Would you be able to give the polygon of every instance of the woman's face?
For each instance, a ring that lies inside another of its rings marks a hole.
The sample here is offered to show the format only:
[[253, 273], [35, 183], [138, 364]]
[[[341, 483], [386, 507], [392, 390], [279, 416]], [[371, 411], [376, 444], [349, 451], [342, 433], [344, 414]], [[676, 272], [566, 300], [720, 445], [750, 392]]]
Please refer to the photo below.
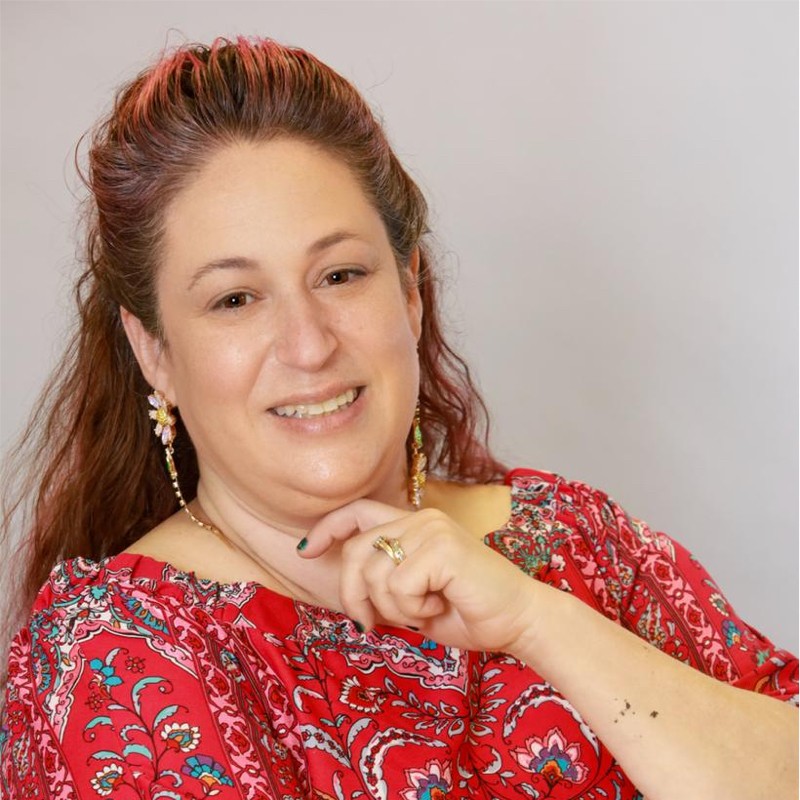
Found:
[[417, 289], [405, 292], [382, 220], [345, 164], [320, 150], [292, 139], [232, 146], [219, 152], [169, 206], [164, 223], [164, 248], [157, 286], [165, 342], [148, 377], [177, 406], [197, 450], [204, 489], [229, 493], [249, 509], [274, 522], [312, 518], [361, 495], [401, 502], [406, 468], [405, 442], [413, 417], [418, 387], [417, 341], [420, 333], [421, 305]]

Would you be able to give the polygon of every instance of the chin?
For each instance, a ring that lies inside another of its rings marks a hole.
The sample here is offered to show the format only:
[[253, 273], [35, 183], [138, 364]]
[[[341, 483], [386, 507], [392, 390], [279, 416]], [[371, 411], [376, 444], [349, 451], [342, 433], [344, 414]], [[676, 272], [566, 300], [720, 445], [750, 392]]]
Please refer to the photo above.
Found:
[[395, 503], [404, 496], [405, 480], [405, 463], [386, 465], [376, 461], [366, 464], [345, 460], [337, 462], [336, 466], [318, 462], [309, 469], [301, 473], [306, 477], [302, 482], [292, 481], [290, 486], [298, 493], [305, 497], [310, 513], [313, 506], [317, 507], [322, 514], [363, 497], [372, 497], [388, 502]]

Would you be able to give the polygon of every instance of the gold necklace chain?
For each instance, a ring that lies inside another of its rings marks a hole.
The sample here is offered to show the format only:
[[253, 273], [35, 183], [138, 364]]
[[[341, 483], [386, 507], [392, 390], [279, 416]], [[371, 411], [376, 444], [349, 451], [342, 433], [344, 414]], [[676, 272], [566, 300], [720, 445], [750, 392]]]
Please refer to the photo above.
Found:
[[187, 504], [185, 502], [181, 504], [182, 508], [194, 523], [200, 527], [224, 539], [225, 538], [220, 530], [215, 526], [213, 524], [204, 522], [194, 515]]
[[177, 471], [174, 461], [174, 450], [171, 443], [165, 447], [166, 460], [173, 489], [181, 507], [195, 524], [223, 539], [225, 538], [221, 531], [213, 524], [204, 522], [194, 515], [186, 502], [179, 485]]

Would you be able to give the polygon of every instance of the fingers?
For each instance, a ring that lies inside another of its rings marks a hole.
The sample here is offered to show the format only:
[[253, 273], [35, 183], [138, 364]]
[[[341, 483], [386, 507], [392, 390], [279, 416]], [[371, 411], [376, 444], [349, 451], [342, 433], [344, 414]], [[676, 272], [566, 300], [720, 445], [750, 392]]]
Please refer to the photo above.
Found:
[[302, 558], [315, 558], [326, 552], [334, 542], [347, 540], [355, 533], [367, 531], [390, 522], [409, 516], [408, 512], [371, 500], [361, 499], [340, 508], [328, 514], [311, 529], [304, 540], [305, 544], [298, 551]]
[[[347, 614], [370, 626], [380, 621], [390, 624], [417, 627], [425, 621], [444, 612], [447, 604], [441, 593], [446, 584], [441, 567], [441, 549], [432, 545], [430, 528], [414, 514], [406, 517], [409, 523], [400, 529], [396, 521], [351, 537], [343, 544], [340, 581], [340, 601]], [[374, 542], [380, 535], [389, 541], [398, 538], [406, 559], [397, 565], [383, 549], [375, 549]]]
[[[343, 548], [340, 571], [339, 590], [340, 601], [343, 609], [348, 616], [359, 621], [368, 629], [374, 627], [380, 615], [385, 617], [387, 609], [385, 603], [383, 615], [373, 601], [373, 595], [378, 594], [376, 584], [388, 577], [388, 568], [394, 566], [385, 554], [374, 551], [364, 536], [357, 539], [349, 539]], [[386, 563], [378, 562], [377, 555], [382, 555]]]
[[427, 620], [444, 612], [446, 604], [441, 595], [430, 591], [428, 582], [422, 571], [425, 567], [420, 563], [394, 565], [384, 553], [376, 552], [368, 556], [366, 565], [354, 560], [343, 561], [340, 595], [341, 606], [351, 618], [359, 620], [367, 629], [379, 623], [403, 626], [418, 627]]
[[[430, 619], [446, 612], [448, 604], [441, 593], [446, 583], [443, 576], [441, 547], [431, 547], [431, 541], [436, 533], [453, 526], [452, 521], [440, 513], [429, 510], [410, 513], [375, 501], [361, 499], [332, 512], [312, 527], [297, 553], [304, 558], [317, 558], [338, 542], [341, 546], [339, 597], [341, 608], [368, 629], [379, 623], [403, 626], [418, 627]], [[380, 535], [388, 541], [399, 541], [406, 557], [399, 564], [386, 552], [373, 546]]]
[[[398, 565], [385, 551], [374, 547], [374, 543], [381, 535], [388, 541], [397, 541], [386, 526], [379, 526], [360, 534], [354, 535], [343, 543], [339, 585], [340, 601], [344, 610], [352, 617], [371, 627], [378, 621], [394, 624], [414, 624], [398, 601], [402, 599], [396, 584], [397, 572], [405, 565], [405, 561]], [[407, 543], [403, 549], [407, 560], [412, 553], [406, 552]], [[395, 536], [400, 532], [394, 531]]]

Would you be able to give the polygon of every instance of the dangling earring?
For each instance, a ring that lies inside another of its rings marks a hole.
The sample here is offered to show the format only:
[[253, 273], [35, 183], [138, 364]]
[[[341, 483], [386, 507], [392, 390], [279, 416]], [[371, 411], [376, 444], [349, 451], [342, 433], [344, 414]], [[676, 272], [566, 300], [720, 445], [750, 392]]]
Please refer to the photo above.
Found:
[[420, 508], [427, 477], [426, 473], [427, 459], [423, 451], [423, 441], [420, 420], [420, 405], [418, 401], [412, 427], [411, 448], [412, 448], [408, 482], [408, 499], [418, 511]]
[[214, 526], [206, 523], [197, 518], [188, 507], [179, 486], [177, 470], [174, 460], [174, 451], [173, 444], [176, 433], [175, 428], [176, 420], [172, 413], [172, 407], [169, 402], [159, 391], [154, 389], [152, 394], [148, 395], [148, 400], [153, 409], [149, 411], [149, 418], [155, 421], [154, 433], [160, 439], [165, 451], [165, 458], [173, 489], [181, 507], [188, 515], [196, 525], [220, 536], [220, 531]]

